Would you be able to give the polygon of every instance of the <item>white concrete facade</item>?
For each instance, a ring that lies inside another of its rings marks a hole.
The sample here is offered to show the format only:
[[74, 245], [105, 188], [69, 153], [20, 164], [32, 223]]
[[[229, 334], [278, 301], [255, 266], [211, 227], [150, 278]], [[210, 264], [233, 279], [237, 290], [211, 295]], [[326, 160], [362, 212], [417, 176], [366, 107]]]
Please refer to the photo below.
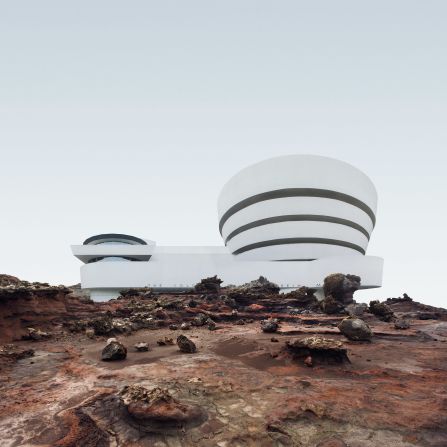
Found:
[[284, 288], [295, 288], [303, 285], [320, 288], [325, 276], [335, 272], [356, 274], [362, 278], [362, 288], [380, 287], [382, 282], [383, 259], [364, 255], [374, 226], [377, 206], [377, 193], [370, 179], [360, 171], [347, 163], [324, 157], [304, 155], [292, 155], [266, 160], [242, 170], [227, 182], [218, 199], [219, 226], [225, 245], [221, 247], [159, 247], [155, 242], [118, 234], [97, 235], [86, 240], [83, 245], [72, 246], [73, 254], [86, 264], [81, 267], [81, 286], [90, 290], [94, 299], [103, 300], [117, 296], [122, 289], [134, 287], [152, 287], [156, 289], [185, 289], [192, 287], [204, 277], [218, 275], [227, 284], [241, 284], [263, 275]]

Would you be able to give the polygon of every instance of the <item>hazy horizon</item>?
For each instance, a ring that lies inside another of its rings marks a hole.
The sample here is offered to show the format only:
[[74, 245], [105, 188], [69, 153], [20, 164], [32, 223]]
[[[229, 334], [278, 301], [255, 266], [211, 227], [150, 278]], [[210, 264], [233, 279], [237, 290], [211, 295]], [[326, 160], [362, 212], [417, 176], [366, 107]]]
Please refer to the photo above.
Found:
[[446, 220], [447, 164], [447, 53], [446, 2], [380, 1], [368, 4], [351, 1], [310, 3], [301, 1], [153, 2], [81, 1], [70, 4], [53, 1], [0, 2], [0, 133], [2, 218], [0, 222], [0, 272], [32, 281], [69, 284], [78, 283], [80, 262], [71, 255], [70, 247], [97, 233], [118, 232], [154, 240], [160, 245], [223, 245], [217, 223], [217, 197], [226, 180], [244, 167], [270, 157], [296, 153], [318, 154], [343, 160], [362, 170], [375, 183], [379, 199], [376, 225], [366, 254], [385, 258], [383, 288], [358, 293], [358, 301], [399, 296], [404, 292], [420, 302], [446, 307], [446, 292], [438, 286], [445, 274], [443, 226]]

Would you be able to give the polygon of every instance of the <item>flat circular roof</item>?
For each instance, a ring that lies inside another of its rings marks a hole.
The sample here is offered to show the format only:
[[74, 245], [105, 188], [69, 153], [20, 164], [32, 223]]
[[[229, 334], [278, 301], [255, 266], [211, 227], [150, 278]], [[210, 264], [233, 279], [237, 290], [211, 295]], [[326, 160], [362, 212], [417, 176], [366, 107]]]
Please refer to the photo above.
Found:
[[135, 245], [147, 245], [146, 241], [140, 238], [133, 236], [124, 234], [114, 233], [108, 233], [106, 234], [101, 234], [92, 236], [86, 239], [83, 243], [83, 245], [94, 245], [109, 242], [118, 242], [130, 244]]

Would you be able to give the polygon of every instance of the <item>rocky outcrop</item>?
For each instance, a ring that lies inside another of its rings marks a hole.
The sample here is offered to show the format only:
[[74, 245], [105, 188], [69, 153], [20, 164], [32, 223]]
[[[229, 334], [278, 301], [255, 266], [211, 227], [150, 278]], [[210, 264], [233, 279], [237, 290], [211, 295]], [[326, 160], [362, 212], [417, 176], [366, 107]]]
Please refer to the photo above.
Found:
[[177, 338], [177, 344], [179, 348], [180, 351], [186, 353], [195, 353], [197, 350], [196, 346], [192, 340], [183, 335], [179, 335]]
[[342, 320], [338, 327], [341, 333], [350, 340], [357, 341], [370, 341], [372, 337], [372, 332], [370, 328], [362, 319], [349, 317]]
[[341, 342], [333, 339], [324, 338], [319, 336], [313, 336], [300, 339], [295, 339], [286, 342], [286, 348], [294, 357], [305, 361], [308, 366], [312, 366], [316, 363], [340, 363], [349, 362], [346, 349]]
[[19, 360], [33, 356], [35, 352], [34, 349], [24, 348], [10, 344], [0, 346], [0, 368], [9, 362], [15, 362]]
[[318, 300], [315, 295], [316, 289], [303, 286], [298, 289], [281, 295], [281, 299], [284, 305], [299, 308], [304, 308], [310, 310], [318, 310], [319, 306]]
[[215, 275], [215, 276], [202, 279], [201, 281], [194, 286], [194, 290], [196, 293], [207, 294], [211, 294], [215, 295], [219, 294], [221, 286], [222, 280]]
[[75, 298], [68, 298], [71, 290], [63, 286], [51, 286], [46, 283], [32, 282], [24, 281], [9, 275], [0, 275], [0, 341], [10, 341], [28, 335], [28, 327], [36, 327], [43, 325], [47, 328], [51, 326], [52, 322], [59, 322], [65, 317], [71, 314], [70, 302], [74, 301], [78, 301], [80, 308], [85, 305]]
[[240, 286], [228, 286], [225, 290], [228, 297], [234, 300], [238, 305], [247, 306], [253, 303], [257, 298], [272, 295], [278, 295], [280, 290], [279, 286], [269, 281], [266, 277], [260, 276], [258, 279], [242, 285]]
[[346, 305], [354, 302], [353, 296], [355, 291], [359, 290], [361, 279], [359, 276], [353, 275], [345, 275], [340, 273], [336, 273], [328, 276], [324, 279], [323, 290], [325, 298], [331, 296], [336, 301], [344, 305]]
[[171, 395], [168, 390], [157, 387], [150, 390], [144, 387], [137, 385], [131, 385], [123, 388], [120, 394], [122, 401], [126, 408], [131, 420], [135, 422], [140, 430], [150, 432], [163, 432], [188, 428], [189, 426], [201, 424], [206, 418], [206, 414], [199, 406], [184, 402], [180, 402]]

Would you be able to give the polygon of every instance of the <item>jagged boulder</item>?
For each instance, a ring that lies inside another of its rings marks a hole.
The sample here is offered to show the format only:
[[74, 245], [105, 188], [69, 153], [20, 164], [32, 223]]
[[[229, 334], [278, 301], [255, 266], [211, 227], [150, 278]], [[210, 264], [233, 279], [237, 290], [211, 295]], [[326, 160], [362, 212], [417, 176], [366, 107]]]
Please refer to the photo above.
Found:
[[181, 352], [188, 353], [195, 353], [197, 350], [195, 343], [184, 335], [179, 335], [177, 338], [177, 344]]
[[130, 418], [130, 422], [135, 424], [139, 430], [150, 432], [159, 432], [166, 433], [173, 429], [178, 430], [183, 430], [189, 426], [198, 425], [206, 419], [206, 414], [202, 408], [197, 405], [181, 402], [173, 397], [168, 390], [157, 387], [150, 390], [138, 385], [131, 385], [123, 388], [120, 394], [121, 400], [125, 407]]
[[349, 317], [342, 320], [338, 327], [341, 333], [350, 340], [357, 341], [370, 341], [373, 334], [369, 326], [361, 318], [355, 318]]
[[340, 273], [336, 273], [328, 276], [324, 279], [323, 290], [325, 297], [333, 296], [334, 300], [344, 305], [346, 305], [354, 302], [353, 296], [355, 291], [359, 290], [361, 279], [359, 276], [349, 274], [345, 275]]
[[261, 322], [261, 330], [266, 333], [270, 333], [277, 332], [279, 325], [278, 321], [279, 320], [270, 318], [271, 319], [263, 320]]
[[201, 281], [194, 286], [194, 290], [196, 293], [211, 294], [215, 295], [219, 293], [220, 289], [221, 286], [220, 286], [223, 281], [215, 275], [215, 276], [202, 279]]
[[394, 313], [390, 307], [387, 304], [379, 302], [378, 300], [374, 300], [369, 302], [369, 311], [376, 316], [381, 320], [387, 322], [393, 321], [396, 318]]
[[111, 339], [104, 348], [101, 355], [101, 359], [104, 361], [108, 361], [123, 360], [127, 357], [127, 348], [123, 344], [119, 342], [115, 339]]

